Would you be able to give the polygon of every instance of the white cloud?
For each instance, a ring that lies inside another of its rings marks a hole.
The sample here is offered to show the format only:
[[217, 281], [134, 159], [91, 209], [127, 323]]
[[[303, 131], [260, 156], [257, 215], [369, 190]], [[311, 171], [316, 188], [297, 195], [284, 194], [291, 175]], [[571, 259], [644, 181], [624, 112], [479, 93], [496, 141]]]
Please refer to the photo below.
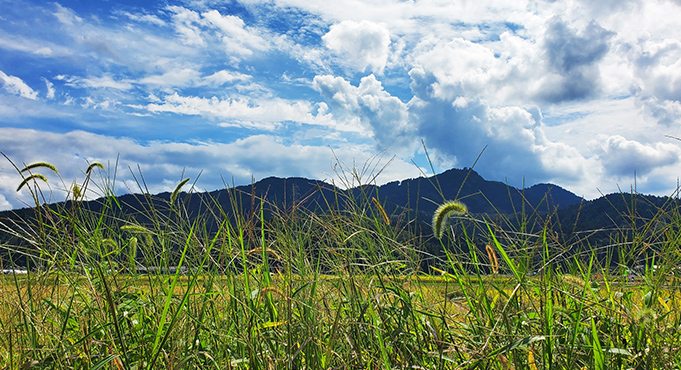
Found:
[[435, 76], [438, 80], [430, 87], [432, 94], [448, 99], [463, 96], [471, 98], [481, 97], [492, 105], [554, 103], [591, 97], [600, 91], [600, 75], [599, 64], [609, 51], [609, 41], [613, 34], [593, 22], [576, 31], [558, 18], [552, 18], [538, 31], [530, 37], [518, 35], [507, 30], [500, 33], [497, 40], [486, 42], [478, 42], [459, 37], [448, 39], [433, 33], [423, 37], [409, 54], [408, 59], [413, 66], [422, 68]]
[[0, 32], [0, 48], [19, 51], [31, 54], [41, 57], [51, 57], [64, 52], [63, 48], [57, 47], [60, 53], [54, 52], [55, 46], [50, 43], [43, 42], [7, 34], [1, 31]]
[[241, 56], [249, 56], [253, 54], [253, 50], [267, 50], [268, 44], [255, 30], [247, 28], [242, 19], [236, 16], [228, 15], [223, 16], [216, 10], [212, 10], [202, 14], [205, 19], [222, 32], [221, 37], [227, 52], [230, 54], [237, 54]]
[[407, 105], [384, 90], [382, 85], [373, 74], [362, 78], [359, 84], [356, 88], [343, 78], [326, 75], [314, 77], [313, 88], [318, 91], [330, 106], [333, 117], [351, 127], [361, 123], [369, 131], [376, 141], [380, 150], [387, 149], [392, 153], [398, 153], [405, 157], [411, 156], [418, 144], [414, 139], [413, 131], [408, 122], [408, 116]]
[[536, 121], [536, 114], [519, 107], [491, 107], [478, 100], [469, 102], [464, 106], [455, 106], [448, 100], [414, 98], [409, 104], [409, 112], [419, 136], [423, 138], [427, 147], [437, 152], [439, 159], [446, 164], [461, 167], [469, 167], [474, 164], [478, 155], [486, 148], [476, 167], [485, 178], [499, 181], [507, 178], [512, 185], [521, 186], [523, 178], [530, 184], [548, 180], [575, 181], [583, 176], [585, 160], [576, 149], [562, 143], [547, 140], [540, 123]]
[[202, 32], [199, 26], [202, 22], [199, 13], [179, 6], [168, 6], [167, 9], [174, 14], [172, 14], [172, 22], [176, 32], [181, 38], [183, 43], [192, 46], [201, 46], [205, 45], [205, 41], [202, 35]]
[[280, 8], [295, 7], [319, 16], [334, 23], [349, 20], [360, 22], [364, 20], [375, 23], [385, 23], [394, 34], [416, 35], [418, 38], [427, 34], [440, 34], [444, 40], [460, 36], [463, 30], [476, 34], [481, 34], [485, 32], [485, 28], [455, 26], [462, 23], [473, 25], [510, 21], [520, 24], [531, 19], [542, 17], [541, 12], [550, 11], [553, 7], [545, 2], [505, 1], [459, 1], [455, 2], [438, 0], [414, 1], [385, 0], [379, 1], [339, 0], [331, 2], [320, 2], [304, 0], [277, 0], [276, 3]]
[[125, 79], [117, 80], [110, 75], [106, 75], [99, 77], [92, 77], [82, 78], [74, 76], [69, 76], [59, 75], [54, 78], [56, 79], [65, 81], [68, 86], [90, 88], [97, 89], [106, 88], [125, 91], [132, 89], [133, 86], [130, 80]]
[[202, 76], [200, 72], [192, 68], [180, 68], [169, 70], [162, 74], [158, 75], [152, 75], [142, 78], [137, 81], [138, 84], [148, 85], [160, 88], [166, 91], [172, 91], [173, 88], [179, 87], [202, 86], [214, 86], [218, 87], [229, 83], [242, 82], [250, 80], [252, 76], [233, 71], [221, 70], [207, 76]]
[[46, 85], [47, 92], [46, 94], [46, 98], [49, 99], [54, 99], [56, 90], [55, 92], [54, 84], [50, 81], [45, 78], [42, 78]]
[[54, 3], [56, 10], [53, 14], [61, 23], [68, 25], [73, 25], [77, 23], [80, 23], [84, 20], [80, 17], [72, 10], [61, 5], [57, 3]]
[[[443, 167], [455, 166], [471, 166], [480, 152], [487, 147], [482, 159], [478, 164], [481, 172], [490, 179], [501, 180], [507, 177], [514, 185], [521, 185], [524, 177], [530, 184], [539, 181], [558, 180], [575, 182], [582, 177], [587, 166], [592, 166], [574, 147], [547, 139], [542, 127], [541, 114], [537, 108], [527, 109], [516, 106], [492, 107], [479, 98], [467, 98], [453, 91], [442, 90], [450, 84], [441, 83], [437, 77], [421, 68], [411, 70], [413, 99], [407, 104], [387, 93], [373, 75], [363, 78], [356, 88], [340, 77], [326, 76], [315, 77], [313, 86], [324, 98], [336, 120], [348, 122], [359, 121], [369, 130], [379, 146], [383, 145], [404, 158], [410, 158], [422, 139]], [[441, 75], [446, 79], [452, 75]]]
[[123, 12], [123, 14], [132, 20], [151, 24], [158, 26], [165, 26], [166, 22], [157, 17], [157, 16], [149, 14], [135, 14], [127, 12]]
[[224, 84], [236, 82], [240, 81], [244, 81], [251, 80], [252, 76], [236, 72], [225, 70], [221, 70], [216, 72], [211, 75], [204, 78], [204, 80], [207, 84], [219, 86]]
[[148, 85], [161, 86], [165, 88], [178, 87], [190, 86], [200, 79], [200, 73], [192, 68], [184, 68], [178, 69], [170, 70], [160, 75], [151, 75], [143, 78], [138, 81], [139, 83]]
[[602, 152], [599, 156], [606, 172], [619, 177], [626, 176], [633, 176], [634, 172], [639, 175], [645, 175], [657, 168], [662, 167], [671, 166], [679, 163], [681, 153], [681, 149], [678, 145], [658, 142], [654, 144], [646, 144], [635, 141], [629, 140], [619, 135], [613, 135], [606, 138], [601, 138], [602, 146]]
[[42, 121], [46, 119], [71, 122], [76, 119], [74, 112], [42, 99], [28, 99], [15, 95], [0, 94], [3, 98], [0, 98], [0, 126], [29, 127], [37, 120]]
[[349, 58], [350, 63], [360, 71], [364, 71], [369, 67], [373, 73], [382, 73], [387, 63], [390, 49], [390, 33], [384, 25], [374, 23], [365, 20], [358, 22], [348, 20], [339, 23], [332, 26], [328, 33], [322, 37], [327, 47], [340, 55], [344, 58]]
[[12, 209], [12, 206], [10, 202], [8, 202], [4, 195], [0, 194], [0, 211], [8, 210]]
[[154, 113], [168, 112], [178, 114], [204, 116], [210, 118], [230, 121], [223, 123], [223, 126], [234, 126], [272, 130], [280, 126], [282, 122], [291, 121], [312, 124], [325, 124], [326, 120], [322, 116], [317, 117], [312, 114], [313, 108], [309, 101], [292, 101], [276, 98], [261, 100], [244, 97], [221, 99], [216, 97], [206, 98], [191, 96], [182, 96], [175, 93], [165, 97], [162, 103], [154, 103], [138, 107]]
[[639, 99], [643, 110], [660, 123], [667, 126], [676, 125], [681, 121], [681, 101], [661, 99], [656, 96], [647, 96], [640, 94], [637, 90], [635, 94]]
[[430, 86], [432, 96], [447, 99], [453, 99], [464, 94], [471, 97], [475, 97], [482, 93], [492, 90], [501, 84], [494, 80], [494, 74], [503, 75], [503, 66], [501, 61], [494, 57], [494, 51], [485, 46], [460, 38], [449, 41], [433, 40], [424, 40], [417, 47], [414, 58], [414, 64], [432, 74], [438, 80]]
[[37, 98], [38, 92], [35, 91], [30, 87], [22, 80], [15, 76], [11, 76], [6, 74], [2, 71], [0, 71], [0, 79], [3, 83], [3, 87], [7, 92], [26, 98], [34, 100], [38, 99]]

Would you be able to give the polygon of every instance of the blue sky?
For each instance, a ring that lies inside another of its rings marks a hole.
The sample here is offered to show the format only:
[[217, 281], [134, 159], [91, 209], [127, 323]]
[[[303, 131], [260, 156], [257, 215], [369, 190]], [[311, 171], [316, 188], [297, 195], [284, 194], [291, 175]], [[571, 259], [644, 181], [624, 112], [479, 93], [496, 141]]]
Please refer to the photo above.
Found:
[[[98, 161], [113, 167], [118, 157], [115, 192], [139, 191], [131, 171], [141, 169], [150, 192], [171, 191], [183, 176], [198, 177], [197, 190], [222, 189], [225, 183], [240, 185], [269, 176], [296, 176], [335, 181], [334, 165], [338, 159], [347, 166], [390, 162], [375, 180], [379, 183], [431, 174], [421, 146], [426, 146], [437, 171], [471, 166], [482, 149], [486, 148], [475, 168], [483, 177], [516, 185], [553, 182], [590, 199], [620, 189], [629, 191], [635, 179], [638, 192], [670, 195], [681, 173], [681, 142], [667, 136], [681, 137], [681, 0], [436, 1], [274, 0], [216, 1], [56, 1], [0, 0], [0, 150], [18, 164], [45, 160], [59, 167], [61, 179], [49, 178], [57, 201], [74, 181], [80, 182], [89, 162]], [[21, 178], [7, 161], [0, 162], [0, 209], [19, 207], [29, 199], [25, 190], [15, 192]]]

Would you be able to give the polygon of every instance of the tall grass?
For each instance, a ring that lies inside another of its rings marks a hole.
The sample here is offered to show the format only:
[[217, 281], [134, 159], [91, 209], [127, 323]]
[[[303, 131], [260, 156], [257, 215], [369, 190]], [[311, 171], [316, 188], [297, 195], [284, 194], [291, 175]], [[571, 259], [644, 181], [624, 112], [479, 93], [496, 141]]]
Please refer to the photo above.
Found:
[[[349, 168], [338, 163], [339, 180], [360, 189], [354, 192], [335, 191], [320, 198], [322, 212], [309, 211], [310, 194], [303, 194], [291, 204], [279, 206], [257, 197], [244, 198], [234, 187], [228, 187], [232, 207], [225, 210], [215, 198], [204, 196], [201, 215], [190, 215], [188, 194], [181, 192], [191, 180], [182, 180], [166, 202], [148, 194], [142, 173], [136, 173], [139, 207], [131, 217], [114, 194], [115, 174], [91, 163], [80, 185], [65, 186], [55, 169], [43, 165], [27, 166], [20, 183], [34, 202], [34, 215], [21, 221], [3, 220], [5, 262], [28, 271], [0, 276], [0, 367], [12, 369], [40, 368], [111, 369], [239, 368], [260, 369], [488, 369], [671, 368], [681, 366], [678, 305], [681, 294], [677, 280], [681, 218], [676, 203], [668, 203], [651, 219], [641, 221], [631, 206], [632, 227], [617, 231], [603, 251], [591, 247], [583, 240], [556, 233], [556, 214], [534, 211], [516, 216], [463, 214], [445, 223], [446, 214], [434, 218], [437, 236], [423, 232], [413, 212], [397, 210], [391, 215], [371, 186], [378, 167]], [[43, 181], [61, 183], [70, 202], [47, 206], [51, 188]], [[462, 203], [441, 202], [461, 212]], [[100, 196], [96, 208], [83, 200]]]

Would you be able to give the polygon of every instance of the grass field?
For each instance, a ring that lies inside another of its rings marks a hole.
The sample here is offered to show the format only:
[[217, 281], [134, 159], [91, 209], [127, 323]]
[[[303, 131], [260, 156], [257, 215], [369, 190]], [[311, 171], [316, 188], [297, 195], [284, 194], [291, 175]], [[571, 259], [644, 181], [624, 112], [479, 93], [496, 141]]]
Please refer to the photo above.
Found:
[[[681, 367], [681, 284], [678, 280], [681, 217], [652, 220], [644, 227], [614, 235], [611, 255], [647, 257], [638, 269], [600, 259], [594, 249], [563, 245], [547, 226], [531, 230], [503, 230], [488, 219], [465, 214], [437, 219], [443, 229], [426, 236], [417, 233], [414, 220], [387, 214], [372, 194], [342, 200], [346, 206], [321, 215], [303, 211], [274, 209], [272, 218], [265, 219], [266, 199], [253, 199], [257, 211], [252, 214], [223, 214], [217, 225], [206, 225], [207, 219], [189, 220], [177, 195], [186, 182], [180, 183], [162, 213], [150, 201], [145, 225], [115, 214], [116, 202], [109, 177], [94, 178], [102, 167], [90, 165], [80, 186], [63, 186], [75, 206], [58, 208], [43, 207], [43, 191], [51, 190], [36, 173], [54, 170], [43, 163], [20, 171], [37, 207], [36, 216], [27, 223], [2, 222], [3, 231], [13, 238], [2, 245], [7, 257], [29, 260], [28, 273], [0, 276], [0, 369], [178, 369], [182, 368], [253, 369], [665, 369]], [[78, 205], [84, 194], [94, 189], [103, 196], [104, 208], [96, 213]], [[423, 248], [425, 240], [438, 241], [438, 254]]]

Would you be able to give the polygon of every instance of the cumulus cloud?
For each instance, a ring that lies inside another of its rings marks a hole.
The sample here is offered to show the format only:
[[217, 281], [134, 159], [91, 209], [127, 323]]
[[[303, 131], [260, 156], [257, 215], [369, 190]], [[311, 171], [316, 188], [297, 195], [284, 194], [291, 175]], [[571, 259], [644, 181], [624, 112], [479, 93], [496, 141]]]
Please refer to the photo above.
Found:
[[646, 144], [635, 141], [629, 140], [619, 135], [613, 135], [602, 140], [601, 152], [599, 156], [606, 173], [620, 177], [624, 176], [629, 177], [633, 176], [634, 172], [638, 175], [645, 175], [657, 168], [678, 164], [680, 159], [681, 151], [678, 145], [665, 143]]
[[494, 52], [487, 47], [461, 38], [445, 41], [423, 40], [417, 47], [415, 62], [418, 69], [426, 70], [436, 79], [435, 83], [428, 85], [431, 90], [428, 94], [448, 99], [453, 99], [463, 94], [474, 97], [484, 92], [488, 85], [499, 86], [492, 82], [494, 71], [499, 71], [500, 61], [494, 56]]
[[656, 119], [658, 123], [668, 126], [681, 122], [681, 101], [673, 100], [661, 99], [653, 95], [645, 95], [640, 93], [640, 90], [635, 90], [634, 94], [639, 98], [639, 102], [645, 112]]
[[12, 206], [10, 202], [8, 202], [4, 195], [1, 195], [0, 193], [0, 211], [8, 210], [12, 209]]
[[418, 66], [410, 71], [413, 97], [408, 103], [404, 103], [384, 90], [382, 84], [372, 75], [363, 78], [357, 88], [341, 77], [325, 76], [316, 76], [312, 85], [329, 105], [334, 118], [351, 123], [356, 119], [367, 130], [379, 145], [406, 158], [412, 156], [422, 138], [442, 168], [472, 166], [479, 153], [487, 147], [482, 159], [478, 164], [483, 174], [493, 179], [512, 178], [518, 185], [524, 177], [530, 183], [555, 179], [574, 181], [584, 175], [586, 160], [576, 149], [565, 144], [548, 140], [542, 128], [541, 113], [538, 108], [524, 108], [517, 106], [490, 107], [483, 99], [457, 94], [453, 87], [446, 91], [442, 88], [452, 86], [443, 74], [444, 81]]
[[21, 79], [19, 77], [7, 75], [2, 71], [0, 71], [0, 80], [3, 84], [3, 88], [9, 93], [33, 100], [37, 99], [38, 92], [35, 91], [30, 87]]
[[408, 110], [407, 105], [397, 98], [385, 91], [380, 81], [372, 74], [361, 79], [359, 84], [356, 88], [343, 78], [326, 75], [314, 77], [313, 88], [319, 92], [332, 109], [332, 115], [337, 119], [351, 125], [361, 124], [371, 133], [380, 149], [388, 149], [393, 153], [397, 153], [407, 156], [412, 155], [418, 143], [413, 136], [413, 131], [409, 123]]
[[324, 42], [327, 47], [345, 58], [349, 58], [349, 62], [356, 68], [362, 72], [369, 68], [375, 73], [382, 73], [387, 63], [391, 44], [390, 33], [387, 28], [383, 25], [371, 22], [365, 20], [358, 22], [347, 20], [331, 26], [329, 32], [322, 37]]
[[515, 184], [524, 177], [530, 183], [552, 179], [573, 180], [582, 175], [585, 160], [576, 149], [564, 144], [553, 142], [547, 139], [542, 128], [541, 115], [537, 109], [527, 109], [516, 106], [492, 107], [481, 99], [438, 94], [437, 89], [440, 83], [437, 77], [420, 68], [415, 68], [409, 73], [412, 79], [411, 88], [415, 97], [408, 103], [410, 116], [419, 136], [424, 139], [427, 147], [437, 151], [438, 158], [448, 166], [472, 166], [482, 149], [487, 148], [478, 164], [480, 172], [492, 179], [502, 179], [506, 177]]
[[588, 14], [593, 17], [601, 17], [604, 15], [612, 15], [624, 12], [639, 11], [643, 0], [629, 0], [625, 1], [617, 0], [602, 0], [598, 1], [578, 0], [579, 5], [588, 9]]
[[575, 149], [565, 145], [547, 141], [529, 112], [519, 107], [508, 107], [496, 108], [490, 107], [479, 101], [468, 102], [465, 106], [455, 106], [451, 102], [413, 99], [410, 105], [410, 111], [418, 128], [418, 135], [423, 138], [427, 147], [437, 152], [437, 158], [444, 167], [464, 167], [473, 165], [478, 155], [485, 149], [484, 153], [477, 165], [478, 171], [488, 178], [497, 180], [508, 178], [512, 184], [517, 185], [524, 178], [530, 183], [555, 179], [566, 180], [581, 176], [583, 159]]
[[482, 98], [492, 106], [538, 104], [543, 99], [537, 99], [537, 92], [541, 89], [542, 76], [548, 75], [546, 64], [541, 57], [543, 50], [541, 45], [536, 40], [506, 31], [499, 35], [499, 40], [487, 43], [474, 42], [460, 37], [445, 39], [431, 36], [420, 40], [407, 59], [412, 67], [423, 69], [435, 78], [434, 83], [426, 86], [430, 91], [426, 94], [445, 99], [455, 99], [459, 97], [466, 99], [475, 99]]

